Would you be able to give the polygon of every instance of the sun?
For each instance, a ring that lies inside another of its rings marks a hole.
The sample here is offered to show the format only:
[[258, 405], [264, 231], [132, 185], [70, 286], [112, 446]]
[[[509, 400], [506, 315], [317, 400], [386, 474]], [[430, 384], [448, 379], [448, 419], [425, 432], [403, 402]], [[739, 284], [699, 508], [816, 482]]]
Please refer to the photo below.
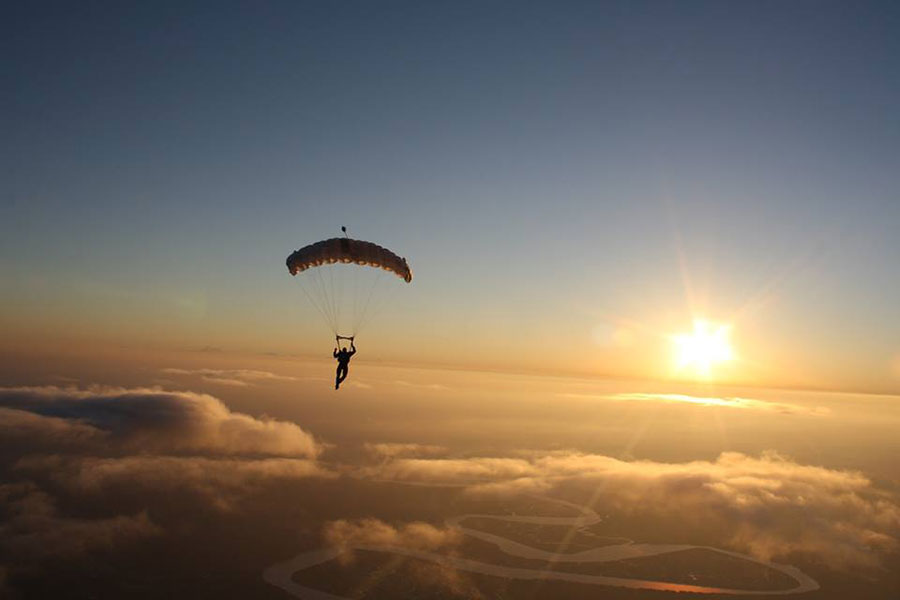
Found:
[[689, 369], [699, 376], [709, 379], [712, 375], [712, 370], [715, 365], [733, 360], [734, 352], [729, 340], [730, 326], [710, 323], [704, 320], [695, 320], [693, 332], [672, 336], [676, 352], [676, 366], [678, 371]]

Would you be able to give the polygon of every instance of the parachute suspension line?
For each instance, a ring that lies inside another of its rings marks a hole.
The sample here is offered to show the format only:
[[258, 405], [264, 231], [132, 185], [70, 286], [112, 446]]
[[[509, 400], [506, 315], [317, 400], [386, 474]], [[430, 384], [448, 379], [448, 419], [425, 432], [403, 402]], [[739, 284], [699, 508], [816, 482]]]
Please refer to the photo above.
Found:
[[[337, 293], [334, 297], [338, 311], [338, 318], [335, 327], [336, 329], [340, 324], [340, 307], [341, 309], [340, 299], [343, 298], [343, 278], [338, 278], [338, 288]], [[342, 225], [341, 230], [345, 238], [349, 240], [349, 235], [346, 226]], [[356, 312], [355, 301], [355, 295], [354, 298], [354, 308], [351, 317], [355, 317]], [[355, 334], [355, 326], [350, 333], [352, 338]]]
[[341, 333], [338, 329], [341, 323], [340, 316], [341, 308], [339, 303], [340, 301], [340, 295], [336, 292], [335, 283], [335, 273], [336, 267], [333, 265], [328, 268], [329, 299], [330, 297], [334, 319], [334, 323], [333, 327], [337, 333]]
[[318, 296], [321, 300], [322, 304], [327, 315], [327, 322], [330, 328], [336, 333], [338, 325], [337, 316], [334, 304], [334, 292], [329, 290], [329, 285], [326, 280], [320, 269], [313, 270], [314, 276], [314, 280], [318, 287]]
[[[326, 323], [330, 324], [331, 318], [328, 312], [327, 307], [324, 302], [324, 297], [318, 287], [319, 287], [317, 279], [314, 275], [308, 279], [311, 290], [308, 295], [324, 316]], [[302, 279], [300, 279], [301, 285], [306, 286]]]
[[373, 294], [376, 288], [381, 281], [384, 275], [384, 271], [379, 269], [377, 273], [372, 277], [372, 281], [365, 298], [362, 302], [359, 310], [356, 314], [356, 321], [354, 324], [354, 334], [356, 334], [367, 322], [370, 316], [369, 311]]
[[[392, 302], [396, 298], [399, 288], [390, 284], [388, 276], [379, 281], [380, 290], [376, 293], [372, 305], [368, 310], [366, 317], [367, 322], [373, 320], [381, 314]], [[380, 291], [386, 288], [386, 291]]]
[[[342, 269], [342, 274], [338, 274], [335, 278], [334, 273], [336, 269], [332, 269], [332, 275], [335, 280], [335, 291], [334, 298], [337, 311], [337, 326], [340, 326], [347, 319], [341, 316], [341, 312], [348, 309], [347, 303], [342, 301], [343, 298], [344, 286], [347, 273], [345, 267], [342, 265], [336, 268]], [[348, 334], [353, 335], [353, 330]], [[354, 317], [351, 313], [350, 318]]]
[[[332, 266], [326, 267], [328, 276], [327, 279], [327, 296], [330, 302], [333, 321], [333, 328], [337, 334], [339, 333], [340, 321], [340, 314], [339, 297], [336, 293], [334, 281], [335, 275], [335, 268], [333, 264]], [[326, 279], [323, 273], [323, 283]]]
[[306, 284], [301, 280], [300, 285], [301, 289], [306, 296], [317, 311], [322, 317], [326, 322], [330, 322], [329, 316], [324, 309], [324, 307], [317, 302], [314, 296], [307, 288]]
[[309, 279], [307, 284], [303, 279], [298, 279], [301, 288], [313, 305], [327, 322], [328, 318], [327, 312], [321, 302], [316, 296], [312, 287], [314, 283], [312, 279]]
[[[360, 314], [359, 307], [359, 278], [353, 278], [353, 292], [352, 292], [353, 310], [352, 314], [353, 314], [355, 319]], [[357, 327], [357, 323], [354, 323], [354, 330], [352, 333], [355, 335]], [[346, 230], [343, 226], [341, 230]]]
[[331, 329], [335, 329], [335, 317], [331, 305], [327, 289], [321, 272], [314, 272], [313, 281], [316, 285], [318, 290], [316, 296], [319, 300], [327, 317], [326, 321]]

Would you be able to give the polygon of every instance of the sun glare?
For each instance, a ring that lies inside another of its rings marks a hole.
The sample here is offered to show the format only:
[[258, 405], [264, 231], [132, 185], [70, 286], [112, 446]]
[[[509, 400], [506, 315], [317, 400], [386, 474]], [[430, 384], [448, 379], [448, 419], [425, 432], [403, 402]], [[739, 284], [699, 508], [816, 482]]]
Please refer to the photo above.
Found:
[[693, 332], [673, 336], [676, 352], [676, 366], [679, 371], [690, 369], [697, 375], [707, 378], [712, 377], [712, 370], [715, 365], [732, 360], [734, 355], [729, 339], [730, 326], [714, 324], [701, 320], [695, 320]]

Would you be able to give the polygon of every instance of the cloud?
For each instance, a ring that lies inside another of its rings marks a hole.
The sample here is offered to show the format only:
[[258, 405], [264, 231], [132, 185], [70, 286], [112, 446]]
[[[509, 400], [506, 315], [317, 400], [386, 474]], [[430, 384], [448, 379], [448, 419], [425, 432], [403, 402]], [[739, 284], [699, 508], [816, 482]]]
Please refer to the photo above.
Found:
[[435, 445], [426, 445], [414, 443], [365, 443], [364, 447], [367, 452], [375, 457], [389, 459], [404, 456], [425, 456], [443, 454], [447, 452], [447, 448]]
[[53, 481], [75, 494], [101, 494], [118, 487], [157, 492], [162, 489], [202, 496], [217, 508], [229, 508], [253, 486], [272, 481], [333, 476], [315, 461], [323, 446], [296, 424], [233, 412], [213, 396], [188, 392], [169, 392], [156, 389], [131, 389], [96, 387], [85, 390], [52, 387], [0, 388], [0, 444], [10, 475]]
[[60, 436], [65, 429], [72, 436], [77, 428], [84, 437], [109, 437], [111, 441], [125, 448], [153, 453], [253, 454], [315, 458], [321, 450], [314, 438], [295, 424], [233, 412], [214, 396], [189, 392], [172, 392], [149, 388], [130, 389], [105, 387], [82, 389], [47, 386], [40, 387], [0, 388], [0, 407], [47, 417], [44, 422], [17, 413], [16, 418], [29, 424], [32, 429], [41, 429], [41, 435]]
[[55, 500], [31, 483], [0, 484], [0, 508], [4, 517], [0, 529], [0, 544], [3, 554], [15, 556], [17, 561], [46, 559], [50, 557], [68, 559], [99, 548], [111, 548], [147, 537], [158, 535], [161, 530], [152, 523], [144, 511], [137, 514], [92, 519], [64, 517], [60, 515]]
[[258, 382], [267, 381], [298, 381], [296, 377], [280, 375], [267, 371], [244, 369], [197, 369], [165, 368], [160, 371], [169, 375], [198, 376], [205, 381], [222, 385], [246, 387]]
[[96, 447], [108, 438], [107, 433], [83, 422], [61, 418], [43, 416], [24, 410], [5, 408], [0, 408], [0, 448], [7, 448], [11, 452], [16, 449], [29, 448], [40, 448], [44, 451], [61, 451], [89, 447]]
[[595, 496], [604, 508], [628, 513], [638, 513], [677, 520], [703, 531], [714, 525], [717, 531], [730, 532], [728, 542], [735, 548], [765, 560], [797, 553], [815, 556], [833, 568], [870, 568], [879, 565], [878, 553], [897, 550], [900, 536], [900, 508], [896, 497], [880, 489], [860, 473], [799, 464], [771, 452], [755, 458], [738, 453], [724, 453], [713, 461], [696, 461], [684, 463], [629, 462], [603, 455], [555, 452], [548, 455], [523, 458], [415, 459], [399, 458], [378, 466], [364, 469], [365, 476], [411, 482], [466, 486], [469, 494], [511, 494], [572, 488], [581, 489], [587, 497]]
[[453, 528], [438, 528], [423, 522], [414, 522], [405, 524], [397, 528], [377, 519], [364, 519], [358, 521], [338, 520], [327, 523], [323, 529], [323, 537], [328, 545], [340, 549], [345, 552], [359, 546], [396, 547], [423, 550], [433, 550], [438, 548], [457, 545], [462, 539], [461, 533]]
[[312, 477], [329, 478], [336, 476], [310, 459], [271, 458], [259, 459], [160, 456], [92, 457], [80, 457], [73, 459], [53, 455], [29, 457], [19, 460], [15, 467], [16, 473], [50, 479], [56, 485], [77, 496], [101, 496], [115, 490], [127, 490], [131, 493], [148, 494], [174, 494], [183, 498], [189, 496], [200, 499], [203, 505], [223, 511], [234, 510], [240, 500], [266, 485]]
[[[425, 551], [432, 551], [457, 547], [464, 539], [462, 532], [452, 527], [437, 527], [424, 522], [412, 522], [395, 527], [378, 519], [364, 519], [356, 521], [341, 520], [328, 522], [321, 531], [326, 545], [339, 550], [338, 560], [345, 564], [354, 560], [353, 550], [357, 548], [374, 548], [380, 550], [388, 548]], [[463, 572], [449, 566], [425, 561], [408, 565], [403, 574], [408, 589], [438, 589], [451, 597], [484, 598], [483, 594]], [[357, 597], [363, 595], [368, 585], [376, 582], [376, 578], [392, 575], [393, 571], [382, 571], [367, 580], [366, 584], [355, 589], [352, 596]]]
[[817, 416], [827, 415], [831, 411], [826, 407], [808, 407], [794, 404], [773, 402], [749, 398], [733, 397], [705, 397], [682, 394], [662, 393], [623, 393], [598, 395], [592, 394], [568, 393], [560, 393], [560, 397], [583, 399], [594, 399], [620, 401], [652, 401], [668, 403], [684, 403], [712, 407], [721, 407], [779, 412], [783, 414], [803, 414]]
[[349, 386], [361, 389], [373, 389], [373, 385], [363, 382], [354, 380], [346, 383], [345, 385], [349, 385]]
[[436, 383], [417, 383], [404, 380], [393, 380], [395, 385], [408, 388], [423, 389], [435, 391], [445, 391], [451, 389], [444, 385]]
[[315, 460], [323, 447], [297, 424], [233, 412], [213, 396], [189, 392], [171, 392], [153, 388], [90, 387], [86, 389], [47, 387], [0, 387], [0, 482], [0, 562], [7, 566], [2, 576], [13, 579], [17, 574], [40, 572], [39, 565], [51, 559], [73, 560], [149, 537], [167, 535], [166, 526], [153, 518], [164, 516], [184, 528], [183, 519], [193, 520], [198, 513], [208, 515], [242, 509], [242, 500], [290, 482], [316, 478], [336, 477]]
[[527, 476], [535, 476], [539, 474], [534, 465], [527, 460], [515, 458], [488, 458], [442, 459], [403, 458], [391, 461], [381, 466], [363, 469], [365, 476], [398, 481], [461, 484], [473, 484], [479, 482], [492, 482], [496, 480], [506, 481]]

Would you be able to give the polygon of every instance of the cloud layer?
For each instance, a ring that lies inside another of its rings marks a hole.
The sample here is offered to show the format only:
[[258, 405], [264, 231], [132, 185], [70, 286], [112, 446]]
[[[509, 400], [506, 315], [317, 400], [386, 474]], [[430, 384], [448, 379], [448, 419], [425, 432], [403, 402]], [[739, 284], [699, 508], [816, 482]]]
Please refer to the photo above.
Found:
[[110, 548], [142, 538], [159, 534], [161, 530], [152, 523], [145, 512], [132, 515], [119, 515], [107, 518], [86, 519], [61, 516], [54, 498], [30, 483], [0, 485], [0, 508], [3, 519], [0, 528], [0, 548], [5, 555], [14, 556], [17, 561], [41, 559], [50, 556], [65, 559], [99, 548]]
[[143, 539], [165, 535], [165, 527], [155, 520], [153, 508], [166, 507], [167, 514], [186, 515], [237, 510], [245, 497], [290, 481], [334, 476], [316, 461], [322, 446], [297, 424], [233, 412], [213, 396], [189, 392], [171, 392], [153, 388], [92, 387], [84, 389], [49, 387], [0, 388], [0, 475], [5, 483], [0, 486], [0, 562], [10, 567], [6, 574], [31, 570], [45, 560], [69, 560]]
[[776, 402], [749, 398], [722, 396], [724, 397], [694, 396], [685, 394], [665, 393], [639, 393], [593, 394], [571, 393], [560, 393], [560, 397], [571, 398], [622, 401], [643, 401], [669, 403], [681, 403], [709, 407], [718, 407], [775, 412], [783, 414], [792, 414], [816, 416], [828, 415], [831, 411], [826, 407], [808, 407], [790, 403]]
[[670, 464], [648, 461], [627, 462], [607, 456], [572, 452], [557, 452], [531, 458], [487, 458], [449, 459], [400, 458], [363, 470], [366, 476], [382, 479], [448, 485], [465, 485], [472, 494], [506, 494], [580, 488], [584, 497], [593, 498], [598, 510], [612, 509], [625, 514], [643, 514], [680, 520], [695, 529], [732, 532], [727, 541], [735, 548], [766, 560], [798, 553], [816, 557], [834, 568], [877, 567], [879, 553], [896, 550], [900, 536], [900, 509], [894, 497], [876, 487], [861, 473], [801, 465], [771, 452], [756, 458], [737, 453], [723, 453], [717, 460]]
[[244, 369], [197, 369], [165, 368], [161, 372], [169, 375], [188, 376], [198, 376], [204, 381], [229, 386], [246, 387], [264, 381], [297, 381], [296, 377], [280, 375], [267, 371]]

